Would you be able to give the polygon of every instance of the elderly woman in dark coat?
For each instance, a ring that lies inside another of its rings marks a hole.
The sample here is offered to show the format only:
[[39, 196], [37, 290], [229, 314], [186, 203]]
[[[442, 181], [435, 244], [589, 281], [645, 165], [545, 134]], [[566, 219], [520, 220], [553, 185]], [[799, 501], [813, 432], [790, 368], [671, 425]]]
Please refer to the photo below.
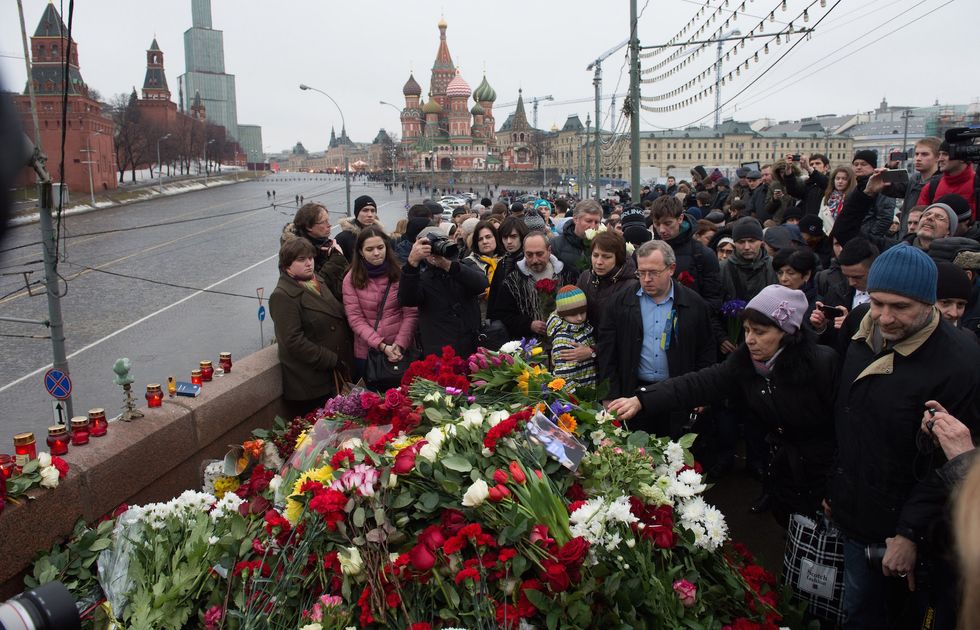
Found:
[[336, 377], [345, 378], [353, 364], [353, 335], [348, 325], [343, 304], [325, 285], [324, 276], [334, 282], [346, 270], [346, 260], [339, 248], [331, 248], [324, 253], [326, 259], [320, 275], [314, 272], [314, 260], [318, 252], [306, 238], [287, 238], [281, 248], [279, 256], [280, 279], [269, 299], [270, 314], [273, 319], [283, 377], [283, 396], [292, 415], [302, 415], [319, 407], [328, 399], [337, 394]]
[[764, 424], [771, 450], [768, 483], [774, 517], [785, 527], [790, 513], [815, 514], [821, 507], [835, 451], [833, 408], [839, 369], [837, 355], [832, 349], [817, 344], [814, 338], [800, 327], [808, 302], [803, 292], [778, 285], [769, 285], [750, 301], [742, 314], [746, 340], [724, 362], [638, 389], [636, 397], [616, 399], [609, 406], [620, 419], [628, 420], [641, 409], [659, 412], [691, 408], [720, 401], [730, 396], [741, 396], [755, 417]]

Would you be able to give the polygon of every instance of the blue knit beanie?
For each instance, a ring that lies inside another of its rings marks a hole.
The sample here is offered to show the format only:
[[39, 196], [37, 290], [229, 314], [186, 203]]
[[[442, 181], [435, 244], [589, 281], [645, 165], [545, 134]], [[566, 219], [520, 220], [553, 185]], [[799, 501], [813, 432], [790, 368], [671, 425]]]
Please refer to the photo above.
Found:
[[937, 268], [932, 259], [923, 251], [916, 247], [904, 243], [890, 248], [875, 259], [868, 274], [867, 289], [869, 293], [880, 291], [905, 296], [927, 304], [936, 303]]

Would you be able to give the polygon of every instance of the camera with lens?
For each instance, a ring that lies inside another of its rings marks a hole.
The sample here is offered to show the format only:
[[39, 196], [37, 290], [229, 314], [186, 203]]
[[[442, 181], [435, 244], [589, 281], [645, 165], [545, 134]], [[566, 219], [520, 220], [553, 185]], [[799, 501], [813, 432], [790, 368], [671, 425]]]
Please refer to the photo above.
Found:
[[460, 252], [458, 244], [444, 235], [428, 233], [427, 238], [432, 254], [452, 260], [458, 258]]
[[948, 155], [950, 160], [954, 160], [977, 163], [980, 163], [980, 145], [975, 144], [975, 140], [980, 136], [980, 128], [959, 127], [950, 129], [945, 132], [945, 141], [948, 146]]
[[81, 626], [80, 616], [74, 599], [66, 587], [60, 582], [54, 581], [26, 591], [0, 604], [0, 630], [79, 630]]

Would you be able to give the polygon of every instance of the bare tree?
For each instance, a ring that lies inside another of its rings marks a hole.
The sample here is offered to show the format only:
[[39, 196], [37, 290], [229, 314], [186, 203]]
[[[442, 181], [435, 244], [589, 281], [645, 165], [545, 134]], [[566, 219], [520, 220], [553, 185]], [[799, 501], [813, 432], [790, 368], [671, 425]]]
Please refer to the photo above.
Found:
[[141, 162], [146, 150], [146, 143], [143, 134], [143, 123], [137, 103], [137, 97], [135, 91], [128, 95], [123, 93], [115, 95], [108, 103], [110, 114], [115, 126], [114, 142], [119, 173], [119, 182], [123, 182], [126, 169], [131, 169], [132, 181], [136, 180], [136, 168]]

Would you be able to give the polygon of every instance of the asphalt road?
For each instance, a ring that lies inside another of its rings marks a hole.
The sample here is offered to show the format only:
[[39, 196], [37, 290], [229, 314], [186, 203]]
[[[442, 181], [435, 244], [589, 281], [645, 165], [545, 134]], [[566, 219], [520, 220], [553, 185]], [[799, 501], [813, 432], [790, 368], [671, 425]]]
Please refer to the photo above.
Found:
[[[340, 176], [287, 174], [67, 217], [63, 223], [66, 256], [58, 271], [68, 282], [62, 304], [76, 416], [94, 407], [104, 407], [111, 416], [119, 413], [123, 398], [121, 388], [113, 384], [112, 363], [121, 356], [132, 359], [135, 393], [141, 400], [148, 382], [165, 383], [169, 374], [186, 381], [200, 360], [211, 359], [217, 365], [218, 352], [227, 351], [239, 359], [261, 348], [256, 289], [262, 286], [266, 300], [278, 281], [277, 258], [280, 232], [296, 210], [294, 195], [326, 203], [334, 226], [345, 213], [344, 181]], [[52, 360], [51, 341], [23, 338], [18, 335], [46, 335], [48, 330], [38, 325], [0, 322], [0, 452], [12, 451], [11, 435], [32, 430], [41, 444], [53, 420], [52, 397], [44, 390], [43, 377]], [[33, 269], [32, 281], [44, 277], [40, 244], [13, 249], [40, 240], [38, 224], [11, 229], [0, 246], [0, 275]], [[35, 296], [27, 296], [21, 275], [2, 275], [0, 283], [0, 316], [46, 320], [48, 304], [41, 285], [33, 287]], [[381, 184], [352, 183], [351, 197], [369, 193], [379, 205], [381, 222], [390, 230], [404, 214], [404, 191], [389, 196]], [[273, 339], [273, 323], [267, 316], [264, 326], [264, 343]], [[266, 199], [266, 191], [275, 189], [279, 204], [274, 209]], [[145, 280], [165, 282], [191, 288], [165, 287]], [[202, 292], [195, 289], [227, 292], [235, 295]], [[92, 235], [109, 229], [122, 231]]]

